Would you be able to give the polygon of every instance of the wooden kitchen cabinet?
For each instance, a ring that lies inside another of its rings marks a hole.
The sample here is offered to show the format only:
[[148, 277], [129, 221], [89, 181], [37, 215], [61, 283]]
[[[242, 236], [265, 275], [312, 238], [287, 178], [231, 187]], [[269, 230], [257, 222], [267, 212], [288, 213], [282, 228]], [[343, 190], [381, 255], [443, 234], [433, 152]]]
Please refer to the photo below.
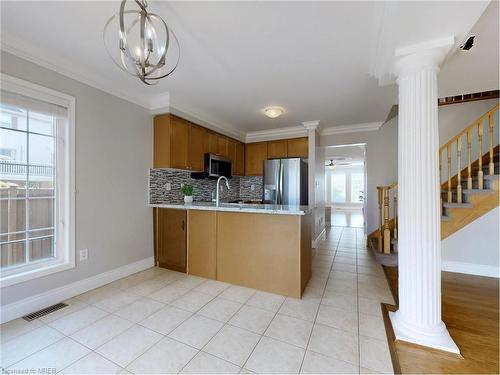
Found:
[[204, 171], [204, 163], [205, 143], [206, 131], [202, 128], [193, 124], [189, 124], [188, 153], [188, 169], [196, 171]]
[[245, 144], [195, 124], [171, 114], [154, 116], [154, 168], [175, 168], [187, 170], [204, 171], [204, 153], [212, 153], [232, 160], [232, 174], [239, 176], [261, 176], [263, 172], [263, 161], [269, 158], [300, 157], [308, 158], [308, 138], [306, 137]]
[[186, 272], [187, 228], [187, 214], [186, 210], [155, 208], [154, 213], [154, 232], [155, 254], [156, 264], [160, 267], [169, 269], [180, 272]]
[[236, 159], [233, 166], [233, 174], [237, 175], [238, 176], [244, 176], [245, 174], [245, 144], [238, 142], [237, 141], [236, 148]]
[[189, 128], [190, 122], [172, 115], [170, 125], [171, 129], [170, 134], [170, 143], [171, 155], [170, 166], [171, 168], [188, 169], [188, 146]]
[[229, 143], [227, 138], [221, 135], [217, 135], [217, 152], [216, 154], [225, 158], [227, 158], [229, 157], [228, 148], [228, 143]]
[[303, 138], [299, 138], [289, 139], [287, 141], [287, 156], [290, 157], [298, 157], [307, 158], [308, 156], [308, 138], [306, 137], [301, 137]]
[[153, 168], [165, 168], [170, 167], [170, 138], [171, 128], [170, 124], [171, 120], [171, 116], [169, 114], [163, 115], [155, 116], [154, 121], [154, 141], [153, 164]]
[[245, 172], [247, 176], [259, 176], [263, 175], [263, 161], [267, 159], [267, 150], [268, 142], [258, 142], [256, 143], [250, 143], [245, 145]]
[[268, 144], [267, 157], [268, 159], [277, 158], [285, 158], [288, 156], [287, 149], [287, 140], [279, 140], [275, 141], [269, 141]]
[[188, 241], [189, 247], [188, 268], [187, 270], [188, 274], [216, 280], [216, 255], [217, 245], [216, 241], [217, 221], [216, 211], [188, 210]]
[[218, 138], [217, 134], [209, 131], [206, 140], [206, 152], [212, 154], [217, 154], [218, 148]]
[[232, 164], [232, 173], [235, 174], [235, 167], [237, 152], [237, 142], [233, 140], [228, 140], [228, 159], [231, 160]]

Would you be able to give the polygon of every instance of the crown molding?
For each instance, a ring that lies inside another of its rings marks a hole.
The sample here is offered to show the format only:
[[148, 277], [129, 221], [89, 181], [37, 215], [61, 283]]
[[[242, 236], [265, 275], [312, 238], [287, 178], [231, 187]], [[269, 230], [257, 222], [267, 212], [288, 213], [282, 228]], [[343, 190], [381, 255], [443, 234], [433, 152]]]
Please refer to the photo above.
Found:
[[248, 143], [281, 139], [307, 136], [307, 130], [302, 126], [295, 126], [291, 127], [287, 127], [272, 129], [257, 131], [246, 132], [245, 142]]
[[314, 120], [312, 121], [308, 121], [302, 122], [303, 127], [308, 130], [314, 130], [318, 129], [320, 121], [318, 120]]
[[154, 95], [149, 101], [149, 109], [152, 111], [157, 111], [161, 109], [168, 108], [169, 108], [170, 104], [170, 94], [171, 93], [167, 92], [162, 94]]
[[322, 129], [321, 136], [331, 135], [336, 134], [341, 134], [361, 132], [375, 131], [380, 129], [384, 122], [371, 122], [369, 123], [353, 124], [351, 125], [335, 126]]
[[208, 118], [208, 116], [204, 116], [200, 115], [189, 109], [183, 108], [178, 105], [174, 103], [175, 104], [170, 104], [168, 112], [205, 127], [212, 130], [228, 136], [238, 140], [245, 143], [246, 137], [246, 133], [238, 129], [233, 126], [216, 121], [211, 119], [209, 120], [204, 120], [201, 118]]
[[0, 46], [0, 50], [11, 54], [47, 69], [54, 71], [62, 75], [132, 103], [138, 105], [147, 109], [151, 109], [151, 103], [147, 98], [131, 95], [115, 89], [111, 82], [106, 82], [106, 79], [88, 71], [80, 65], [71, 60], [56, 58], [44, 52], [39, 48], [28, 43], [21, 39], [4, 32], [1, 39]]

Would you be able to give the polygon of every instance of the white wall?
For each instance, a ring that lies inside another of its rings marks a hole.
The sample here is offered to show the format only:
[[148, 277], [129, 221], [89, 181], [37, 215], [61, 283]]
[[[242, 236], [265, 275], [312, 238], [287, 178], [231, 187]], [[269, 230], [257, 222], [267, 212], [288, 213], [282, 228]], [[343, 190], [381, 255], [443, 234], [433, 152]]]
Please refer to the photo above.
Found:
[[442, 252], [442, 270], [453, 272], [467, 273], [486, 276], [499, 277], [499, 254], [500, 250], [499, 235], [499, 229], [500, 225], [499, 221], [500, 209], [497, 207], [445, 239], [441, 242]]
[[89, 248], [89, 259], [84, 262], [77, 261], [76, 268], [2, 289], [2, 306], [135, 262], [148, 258], [153, 256], [152, 231], [152, 212], [147, 206], [147, 183], [148, 169], [152, 164], [152, 129], [150, 112], [145, 109], [2, 51], [1, 72], [74, 96], [76, 100], [76, 249]]

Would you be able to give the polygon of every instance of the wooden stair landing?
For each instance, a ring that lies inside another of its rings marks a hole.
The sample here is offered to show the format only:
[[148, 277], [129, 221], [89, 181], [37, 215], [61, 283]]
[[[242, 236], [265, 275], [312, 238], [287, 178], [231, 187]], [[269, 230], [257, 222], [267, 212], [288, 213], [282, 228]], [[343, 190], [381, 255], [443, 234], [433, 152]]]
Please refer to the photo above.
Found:
[[[462, 359], [446, 353], [399, 341], [394, 341], [392, 327], [387, 312], [396, 310], [397, 306], [383, 304], [382, 309], [395, 373], [417, 373], [492, 374], [499, 374], [499, 279], [486, 277], [442, 272], [442, 318], [455, 342], [458, 346], [461, 352]], [[396, 302], [398, 300], [398, 267], [383, 267]]]

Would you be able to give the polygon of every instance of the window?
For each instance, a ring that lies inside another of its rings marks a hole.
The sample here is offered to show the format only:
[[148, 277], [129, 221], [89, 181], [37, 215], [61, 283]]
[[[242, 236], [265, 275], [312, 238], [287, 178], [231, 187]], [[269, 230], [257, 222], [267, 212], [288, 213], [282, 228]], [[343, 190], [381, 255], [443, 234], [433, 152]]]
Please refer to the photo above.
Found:
[[74, 98], [6, 75], [2, 75], [0, 97], [0, 257], [1, 285], [6, 286], [70, 268], [74, 265]]
[[364, 177], [363, 173], [354, 173], [354, 172], [350, 174], [351, 180], [351, 203], [363, 203], [364, 199]]
[[333, 203], [346, 203], [346, 173], [335, 173], [331, 175], [331, 199]]

